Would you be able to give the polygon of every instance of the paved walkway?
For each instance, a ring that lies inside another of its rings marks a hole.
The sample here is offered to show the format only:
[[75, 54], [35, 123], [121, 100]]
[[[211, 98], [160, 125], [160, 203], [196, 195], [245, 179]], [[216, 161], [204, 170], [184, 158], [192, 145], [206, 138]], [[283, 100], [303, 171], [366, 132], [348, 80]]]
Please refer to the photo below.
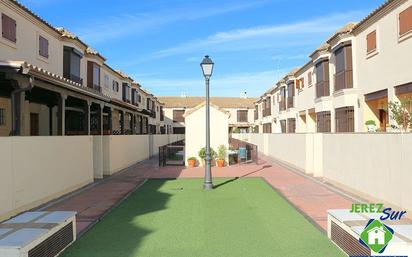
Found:
[[[213, 167], [212, 171], [213, 177], [224, 177], [229, 179], [223, 183], [228, 183], [243, 177], [262, 177], [276, 190], [281, 194], [304, 215], [326, 232], [327, 226], [327, 209], [350, 208], [352, 203], [351, 199], [344, 195], [339, 193], [329, 186], [322, 183], [312, 178], [286, 168], [262, 155], [258, 164], [244, 164], [221, 168]], [[58, 201], [45, 209], [50, 210], [74, 210], [78, 212], [77, 218], [78, 222], [77, 227], [77, 232], [81, 233], [100, 219], [109, 210], [114, 207], [123, 199], [147, 179], [154, 178], [201, 178], [204, 174], [204, 169], [199, 167], [190, 169], [183, 167], [172, 166], [164, 167], [158, 167], [157, 159], [155, 158], [135, 165], [122, 172], [115, 175], [81, 191]]]

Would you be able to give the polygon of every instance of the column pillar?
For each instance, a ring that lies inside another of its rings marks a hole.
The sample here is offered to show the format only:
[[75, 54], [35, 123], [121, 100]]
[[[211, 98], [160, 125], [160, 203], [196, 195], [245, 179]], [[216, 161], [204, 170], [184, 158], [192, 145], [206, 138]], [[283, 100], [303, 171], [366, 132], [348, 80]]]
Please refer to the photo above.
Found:
[[86, 102], [85, 109], [85, 115], [84, 120], [85, 126], [84, 130], [85, 128], [86, 135], [90, 135], [90, 123], [91, 119], [90, 114], [91, 101], [87, 100]]
[[113, 127], [112, 114], [113, 110], [111, 106], [107, 108], [109, 108], [108, 118], [109, 128], [108, 127], [109, 131], [109, 134], [112, 135], [113, 133]]
[[60, 94], [58, 106], [58, 135], [65, 136], [65, 113], [66, 105], [67, 95], [63, 94]]
[[100, 135], [103, 135], [104, 133], [103, 119], [104, 105], [105, 104], [100, 104], [99, 107], [100, 105], [99, 114], [99, 123], [100, 131]]
[[55, 106], [51, 105], [48, 105], [49, 111], [49, 136], [53, 136], [53, 107]]
[[121, 122], [120, 127], [121, 131], [121, 135], [124, 135], [125, 133], [125, 112], [122, 110], [120, 110], [120, 118]]

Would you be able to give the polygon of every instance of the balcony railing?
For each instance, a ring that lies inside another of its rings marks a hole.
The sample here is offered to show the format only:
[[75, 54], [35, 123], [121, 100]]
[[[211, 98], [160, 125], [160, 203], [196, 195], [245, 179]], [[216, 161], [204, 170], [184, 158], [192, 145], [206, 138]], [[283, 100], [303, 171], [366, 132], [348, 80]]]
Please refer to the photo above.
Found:
[[68, 79], [69, 79], [77, 83], [82, 84], [83, 84], [83, 79], [78, 76], [71, 74], [70, 74]]
[[294, 106], [294, 97], [288, 97], [287, 100], [287, 108], [293, 108]]
[[329, 96], [330, 94], [329, 85], [329, 81], [321, 81], [317, 83], [316, 84], [316, 95], [317, 99], [318, 97]]
[[334, 75], [335, 91], [348, 88], [353, 88], [353, 74], [352, 70], [344, 70], [339, 72]]
[[99, 85], [93, 85], [93, 89], [96, 91], [101, 92], [101, 86]]

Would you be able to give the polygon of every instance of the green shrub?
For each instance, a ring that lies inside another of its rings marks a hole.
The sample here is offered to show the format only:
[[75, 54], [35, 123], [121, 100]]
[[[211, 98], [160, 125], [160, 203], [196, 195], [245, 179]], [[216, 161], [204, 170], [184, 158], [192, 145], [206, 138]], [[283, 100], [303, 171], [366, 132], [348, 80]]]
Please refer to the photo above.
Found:
[[220, 145], [218, 148], [218, 153], [217, 155], [219, 160], [225, 160], [227, 155], [227, 149], [225, 145]]
[[[198, 153], [199, 157], [201, 160], [205, 160], [206, 154], [206, 148], [204, 147], [200, 149]], [[212, 158], [212, 160], [216, 158], [216, 153], [213, 148], [210, 148], [211, 160]]]
[[373, 125], [376, 126], [376, 124], [374, 120], [367, 120], [365, 123], [366, 127], [367, 126]]
[[196, 161], [197, 160], [196, 157], [190, 157], [186, 160], [191, 161], [191, 160]]

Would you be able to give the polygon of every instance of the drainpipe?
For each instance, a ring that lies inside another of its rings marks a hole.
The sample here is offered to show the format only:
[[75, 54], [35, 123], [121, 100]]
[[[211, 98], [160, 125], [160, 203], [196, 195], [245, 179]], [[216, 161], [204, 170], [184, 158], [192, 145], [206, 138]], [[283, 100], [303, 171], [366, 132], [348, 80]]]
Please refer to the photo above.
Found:
[[[34, 87], [33, 82], [34, 79], [31, 75], [29, 78], [29, 85], [26, 87], [21, 88], [19, 83], [15, 79], [13, 85], [12, 85], [14, 89], [11, 94], [11, 100], [12, 106], [11, 110], [12, 122], [12, 129], [10, 135], [13, 136], [21, 135], [21, 121], [16, 119], [22, 117], [17, 117], [17, 108], [16, 101], [17, 97], [16, 96], [21, 93], [24, 92], [31, 90]], [[19, 99], [19, 103], [21, 106], [20, 100], [22, 99]]]

